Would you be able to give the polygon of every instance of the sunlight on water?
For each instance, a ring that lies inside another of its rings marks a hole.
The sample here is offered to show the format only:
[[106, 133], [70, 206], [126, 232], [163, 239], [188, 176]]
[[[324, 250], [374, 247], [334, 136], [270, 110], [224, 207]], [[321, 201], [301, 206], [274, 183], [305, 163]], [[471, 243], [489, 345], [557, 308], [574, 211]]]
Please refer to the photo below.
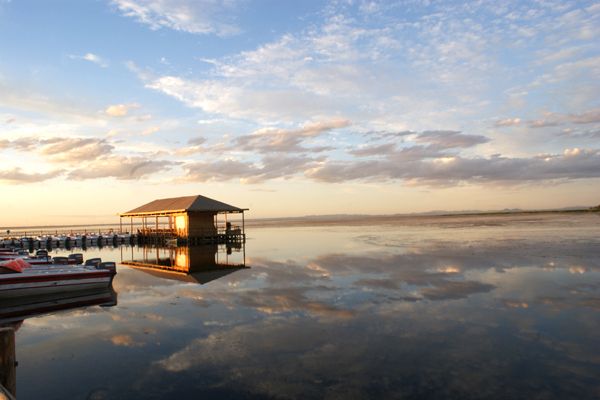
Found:
[[[46, 399], [221, 398], [225, 397], [348, 398], [597, 398], [600, 394], [600, 257], [600, 218], [583, 217], [540, 218], [535, 221], [505, 218], [423, 219], [421, 224], [256, 228], [250, 231], [245, 249], [207, 247], [189, 250], [106, 248], [85, 251], [85, 258], [100, 256], [106, 260], [144, 262], [147, 266], [121, 266], [113, 285], [118, 302], [73, 309], [25, 319], [16, 332], [16, 388], [19, 399]], [[148, 267], [160, 263], [161, 269]]]

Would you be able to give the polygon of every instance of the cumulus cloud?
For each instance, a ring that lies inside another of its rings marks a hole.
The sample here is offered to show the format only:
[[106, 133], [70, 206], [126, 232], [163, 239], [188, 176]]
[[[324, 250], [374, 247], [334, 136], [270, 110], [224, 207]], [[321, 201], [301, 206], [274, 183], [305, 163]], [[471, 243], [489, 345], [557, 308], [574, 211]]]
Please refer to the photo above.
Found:
[[147, 25], [154, 30], [165, 28], [196, 34], [204, 34], [231, 35], [240, 31], [231, 21], [230, 13], [235, 11], [241, 2], [236, 0], [217, 1], [213, 0], [173, 0], [169, 1], [159, 0], [112, 0], [112, 3], [122, 15], [132, 18], [138, 22]]
[[130, 110], [135, 109], [140, 107], [139, 104], [133, 103], [129, 104], [120, 104], [112, 105], [108, 106], [105, 110], [105, 114], [112, 117], [123, 117], [127, 115], [128, 114]]

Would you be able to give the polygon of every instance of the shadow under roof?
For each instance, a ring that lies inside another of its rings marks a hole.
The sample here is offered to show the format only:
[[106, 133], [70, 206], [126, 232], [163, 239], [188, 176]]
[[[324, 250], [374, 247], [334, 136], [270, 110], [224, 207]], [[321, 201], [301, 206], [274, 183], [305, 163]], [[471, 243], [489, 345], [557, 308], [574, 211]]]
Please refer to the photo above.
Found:
[[162, 215], [171, 214], [177, 212], [227, 212], [238, 213], [249, 209], [243, 209], [200, 195], [190, 196], [170, 198], [158, 199], [119, 215], [122, 217], [144, 216], [157, 215]]

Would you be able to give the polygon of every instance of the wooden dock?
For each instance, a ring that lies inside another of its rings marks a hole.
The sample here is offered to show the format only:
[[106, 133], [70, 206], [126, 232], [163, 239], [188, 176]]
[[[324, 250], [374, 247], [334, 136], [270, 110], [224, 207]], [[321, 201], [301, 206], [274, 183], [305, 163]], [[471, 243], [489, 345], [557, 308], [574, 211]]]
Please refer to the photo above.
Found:
[[177, 235], [170, 232], [158, 232], [151, 230], [146, 231], [140, 231], [134, 238], [136, 244], [145, 245], [145, 244], [158, 245], [191, 245], [214, 244], [245, 243], [246, 235], [240, 231], [221, 232], [210, 234], [203, 234], [185, 237], [178, 237]]

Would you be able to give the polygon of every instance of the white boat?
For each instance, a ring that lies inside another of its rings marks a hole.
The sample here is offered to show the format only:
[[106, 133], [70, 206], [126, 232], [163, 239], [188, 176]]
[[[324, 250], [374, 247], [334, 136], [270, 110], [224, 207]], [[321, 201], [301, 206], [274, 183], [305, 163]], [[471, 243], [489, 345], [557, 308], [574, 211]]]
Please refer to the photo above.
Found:
[[60, 265], [56, 264], [46, 265], [33, 265], [18, 272], [4, 273], [0, 274], [0, 299], [8, 298], [85, 290], [109, 288], [116, 273], [115, 263], [101, 263], [99, 259], [88, 260], [87, 265]]

